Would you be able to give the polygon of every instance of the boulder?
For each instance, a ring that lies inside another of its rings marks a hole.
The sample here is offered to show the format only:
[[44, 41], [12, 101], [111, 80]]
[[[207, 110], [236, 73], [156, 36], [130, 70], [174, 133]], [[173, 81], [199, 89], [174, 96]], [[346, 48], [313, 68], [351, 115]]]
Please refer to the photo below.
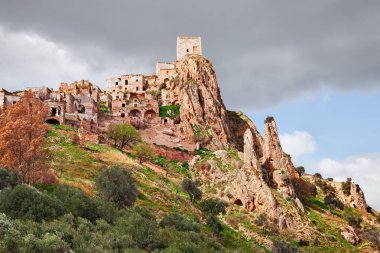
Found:
[[358, 243], [359, 243], [360, 240], [355, 231], [353, 227], [349, 226], [347, 227], [345, 227], [341, 228], [341, 234], [344, 238], [347, 241], [354, 245]]

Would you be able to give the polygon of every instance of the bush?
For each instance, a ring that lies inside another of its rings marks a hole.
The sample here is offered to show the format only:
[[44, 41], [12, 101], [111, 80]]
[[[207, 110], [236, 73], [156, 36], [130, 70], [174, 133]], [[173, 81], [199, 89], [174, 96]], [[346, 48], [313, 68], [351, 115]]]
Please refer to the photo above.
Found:
[[62, 203], [54, 197], [47, 194], [39, 191], [35, 188], [31, 186], [27, 185], [18, 185], [11, 189], [5, 189], [0, 192], [0, 212], [5, 214], [12, 218], [25, 219], [29, 219], [37, 221], [48, 220], [54, 219], [58, 217], [64, 213], [64, 209]]
[[321, 189], [325, 194], [330, 193], [335, 193], [335, 189], [330, 185], [324, 181], [320, 179], [317, 179], [316, 181], [316, 185], [321, 188]]
[[342, 202], [332, 194], [327, 194], [324, 199], [324, 203], [330, 207], [330, 209], [334, 209], [339, 208], [337, 209], [343, 210], [344, 206]]
[[173, 119], [180, 115], [180, 105], [169, 105], [167, 106], [160, 106], [159, 109], [159, 116], [162, 117], [167, 117], [171, 119]]
[[329, 177], [326, 179], [329, 181], [333, 181], [333, 178]]
[[113, 141], [114, 145], [122, 149], [126, 146], [132, 143], [136, 143], [140, 141], [141, 141], [141, 136], [138, 130], [133, 126], [129, 124], [123, 123], [119, 123], [121, 124], [112, 124], [108, 126], [106, 134], [109, 139]]
[[116, 223], [116, 227], [120, 230], [121, 233], [126, 233], [131, 235], [133, 240], [137, 245], [140, 248], [150, 251], [158, 250], [164, 248], [165, 246], [164, 242], [160, 236], [159, 229], [155, 220], [149, 219], [146, 218], [137, 213], [131, 213], [125, 215], [118, 219]]
[[351, 185], [352, 181], [351, 183], [352, 179], [351, 178], [347, 178], [346, 182], [342, 182], [341, 185], [343, 193], [347, 196], [349, 196], [351, 193]]
[[322, 179], [322, 175], [319, 173], [315, 173], [314, 176], [315, 177], [319, 179]]
[[305, 172], [305, 168], [302, 166], [298, 166], [300, 167], [296, 167], [295, 169], [299, 175], [300, 176], [302, 176]]
[[226, 212], [226, 208], [228, 205], [227, 203], [219, 199], [214, 198], [210, 198], [201, 202], [199, 205], [200, 209], [207, 215], [211, 216], [215, 216], [221, 214], [225, 214]]
[[209, 216], [206, 221], [206, 223], [212, 230], [216, 235], [219, 235], [222, 230], [223, 230], [223, 227], [218, 218], [214, 216]]
[[133, 147], [133, 153], [138, 159], [140, 164], [141, 164], [145, 161], [151, 159], [155, 154], [154, 150], [148, 145], [150, 144], [144, 143], [142, 142]]
[[182, 183], [182, 187], [188, 194], [192, 203], [194, 203], [202, 198], [202, 192], [198, 187], [198, 182], [185, 178]]
[[8, 187], [12, 187], [16, 186], [19, 182], [18, 174], [14, 172], [11, 172], [3, 168], [0, 168], [0, 190]]
[[261, 213], [255, 220], [255, 222], [254, 220], [255, 225], [262, 227], [263, 227], [264, 230], [269, 226], [268, 219], [267, 215], [265, 213]]
[[181, 231], [189, 231], [200, 232], [200, 224], [198, 223], [177, 213], [172, 213], [174, 214], [167, 215], [163, 218], [159, 224], [162, 228], [169, 227], [174, 227], [176, 230]]
[[117, 166], [114, 166], [102, 171], [99, 177], [96, 182], [97, 188], [101, 197], [106, 200], [112, 202], [119, 207], [128, 207], [133, 206], [138, 194], [138, 191], [135, 185], [135, 183], [130, 170], [121, 168]]
[[275, 253], [298, 253], [303, 252], [300, 250], [295, 246], [291, 244], [281, 241], [274, 240], [273, 243], [273, 247], [272, 252]]
[[66, 213], [72, 213], [76, 217], [82, 217], [94, 222], [99, 218], [98, 207], [96, 201], [81, 190], [77, 188], [72, 187], [65, 185], [58, 185], [52, 194], [57, 197], [63, 204]]
[[360, 223], [362, 222], [362, 218], [352, 213], [350, 213], [345, 217], [349, 225], [355, 228], [359, 228], [361, 227]]
[[293, 185], [298, 198], [299, 198], [301, 202], [305, 204], [311, 198], [315, 197], [317, 194], [317, 190], [316, 186], [306, 181], [301, 178], [297, 179], [296, 178], [292, 180]]

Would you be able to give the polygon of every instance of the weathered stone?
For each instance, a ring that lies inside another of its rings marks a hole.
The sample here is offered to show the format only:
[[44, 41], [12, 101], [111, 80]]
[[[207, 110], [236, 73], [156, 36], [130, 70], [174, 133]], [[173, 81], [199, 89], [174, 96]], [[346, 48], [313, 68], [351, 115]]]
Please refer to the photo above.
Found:
[[347, 227], [345, 227], [341, 228], [341, 234], [344, 238], [347, 241], [354, 245], [360, 242], [360, 240], [355, 231], [353, 227], [349, 226]]
[[177, 63], [178, 75], [178, 82], [173, 89], [173, 93], [176, 94], [181, 105], [180, 109], [181, 127], [183, 131], [183, 136], [189, 139], [194, 139], [210, 149], [222, 149], [228, 146], [230, 131], [228, 123], [226, 110], [221, 98], [219, 88], [217, 84], [216, 76], [211, 64], [208, 60], [200, 56], [189, 55], [184, 57]]

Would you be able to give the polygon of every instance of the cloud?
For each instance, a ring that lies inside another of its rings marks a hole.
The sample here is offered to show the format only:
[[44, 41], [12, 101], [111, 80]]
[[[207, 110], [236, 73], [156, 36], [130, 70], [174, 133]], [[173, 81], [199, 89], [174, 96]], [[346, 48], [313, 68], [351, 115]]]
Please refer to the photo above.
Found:
[[[68, 47], [47, 39], [36, 33], [32, 32], [13, 32], [0, 26], [0, 86], [10, 90], [22, 89], [28, 86], [42, 86], [57, 87], [59, 83], [83, 79], [91, 80], [98, 84], [103, 83], [106, 78], [119, 75], [125, 72], [124, 68], [128, 68], [132, 71], [145, 71], [148, 69], [143, 67], [144, 61], [135, 64], [134, 59], [120, 57], [116, 59], [111, 55], [107, 55], [96, 47], [88, 47], [81, 52], [86, 51], [87, 56], [78, 53]], [[97, 55], [97, 57], [92, 56]]]
[[312, 166], [326, 178], [331, 177], [338, 181], [343, 181], [347, 179], [345, 178], [351, 177], [355, 183], [359, 184], [363, 190], [368, 204], [375, 208], [375, 209], [380, 210], [380, 199], [378, 195], [378, 188], [380, 184], [380, 153], [373, 153], [367, 154], [353, 156], [349, 157], [339, 160], [327, 158], [323, 159]]
[[281, 134], [280, 137], [281, 144], [283, 148], [284, 151], [289, 154], [296, 159], [301, 156], [305, 154], [309, 154], [315, 152], [316, 148], [316, 142], [313, 136], [309, 133], [305, 131], [294, 131], [293, 133], [289, 133]]
[[[17, 83], [20, 79], [15, 74], [22, 75], [23, 79], [39, 83], [45, 82], [52, 83], [65, 78], [87, 78], [103, 84], [106, 77], [139, 71], [149, 73], [153, 71], [155, 62], [159, 60], [175, 60], [175, 40], [178, 35], [202, 35], [203, 49], [205, 56], [211, 59], [216, 69], [221, 90], [226, 105], [232, 109], [258, 109], [272, 107], [301, 97], [306, 94], [312, 94], [319, 89], [326, 87], [342, 91], [352, 90], [369, 91], [379, 88], [380, 84], [380, 37], [377, 30], [380, 25], [379, 1], [373, 1], [363, 4], [353, 0], [314, 0], [266, 1], [255, 0], [217, 1], [208, 1], [194, 0], [191, 4], [192, 11], [188, 11], [189, 3], [175, 0], [151, 1], [147, 0], [135, 1], [69, 0], [65, 1], [22, 0], [18, 1], [3, 1], [0, 5], [0, 24], [13, 32], [27, 33], [32, 32], [47, 41], [52, 42], [66, 53], [61, 62], [68, 56], [69, 63], [59, 62], [57, 70], [52, 68], [58, 63], [55, 58], [43, 58], [25, 57], [18, 63], [36, 68], [37, 72], [41, 71], [39, 60], [51, 61], [50, 67], [40, 76], [22, 67], [17, 73], [9, 68], [1, 72], [0, 83]], [[4, 62], [12, 61], [12, 57], [1, 51], [0, 57]], [[7, 48], [11, 52], [18, 54], [18, 48]], [[78, 64], [78, 68], [70, 67], [71, 63]]]

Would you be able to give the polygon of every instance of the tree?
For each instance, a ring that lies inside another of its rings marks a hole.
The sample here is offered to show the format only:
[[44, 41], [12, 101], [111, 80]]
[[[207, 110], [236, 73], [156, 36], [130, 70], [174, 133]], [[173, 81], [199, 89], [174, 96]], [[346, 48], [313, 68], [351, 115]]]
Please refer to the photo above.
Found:
[[265, 213], [261, 213], [256, 219], [255, 222], [254, 220], [255, 225], [260, 226], [262, 227], [264, 231], [269, 227], [269, 224], [267, 215]]
[[342, 182], [341, 184], [343, 193], [347, 196], [349, 196], [351, 193], [351, 188], [352, 180], [351, 178], [347, 178], [346, 182]]
[[141, 164], [145, 161], [148, 160], [154, 156], [155, 154], [154, 150], [146, 143], [140, 142], [142, 143], [140, 143], [133, 147], [133, 151], [134, 155], [138, 158], [140, 164]]
[[225, 214], [226, 212], [226, 208], [228, 205], [227, 203], [219, 199], [215, 198], [211, 198], [201, 202], [199, 205], [200, 209], [206, 214], [211, 216], [215, 216], [221, 214]]
[[8, 188], [0, 191], [0, 213], [4, 213], [8, 216], [12, 218], [19, 219], [31, 219], [37, 221], [47, 220], [51, 220], [56, 218], [60, 216], [64, 213], [63, 205], [59, 200], [54, 197], [47, 194], [39, 191], [35, 188], [29, 185], [22, 184], [16, 186], [13, 188]]
[[324, 203], [330, 207], [330, 209], [335, 209], [337, 208], [343, 210], [344, 206], [342, 202], [332, 194], [330, 193], [324, 197]]
[[319, 179], [322, 179], [322, 175], [319, 173], [315, 173], [314, 176]]
[[162, 227], [174, 227], [176, 230], [181, 231], [189, 231], [200, 232], [200, 226], [199, 222], [197, 222], [191, 219], [181, 215], [177, 213], [173, 213], [173, 214], [166, 215], [161, 221], [159, 224]]
[[139, 132], [136, 128], [129, 124], [123, 123], [120, 124], [110, 124], [107, 130], [107, 134], [108, 138], [112, 140], [115, 143], [113, 144], [121, 149], [122, 149], [126, 146], [132, 143], [136, 143], [140, 141], [141, 141], [141, 136]]
[[0, 165], [15, 171], [19, 174], [21, 183], [30, 183], [34, 181], [42, 170], [46, 169], [46, 153], [44, 152], [45, 144], [45, 136], [49, 127], [45, 122], [49, 111], [48, 107], [40, 100], [34, 97], [32, 91], [27, 91], [20, 100], [14, 105], [5, 110], [0, 116]]
[[305, 172], [305, 168], [302, 166], [298, 166], [300, 167], [296, 167], [295, 169], [299, 175], [300, 176], [302, 176]]
[[117, 166], [113, 166], [108, 169], [102, 171], [99, 177], [96, 182], [97, 190], [98, 188], [99, 193], [104, 199], [112, 202], [119, 207], [128, 207], [133, 206], [138, 194], [138, 191], [136, 187], [135, 182], [129, 169], [125, 169]]
[[195, 201], [200, 200], [202, 197], [202, 192], [198, 187], [198, 182], [185, 178], [182, 183], [182, 187], [188, 194], [192, 203], [195, 203]]
[[1, 168], [0, 169], [0, 190], [8, 187], [12, 187], [16, 186], [19, 182], [18, 174], [15, 172], [11, 172], [5, 169]]

